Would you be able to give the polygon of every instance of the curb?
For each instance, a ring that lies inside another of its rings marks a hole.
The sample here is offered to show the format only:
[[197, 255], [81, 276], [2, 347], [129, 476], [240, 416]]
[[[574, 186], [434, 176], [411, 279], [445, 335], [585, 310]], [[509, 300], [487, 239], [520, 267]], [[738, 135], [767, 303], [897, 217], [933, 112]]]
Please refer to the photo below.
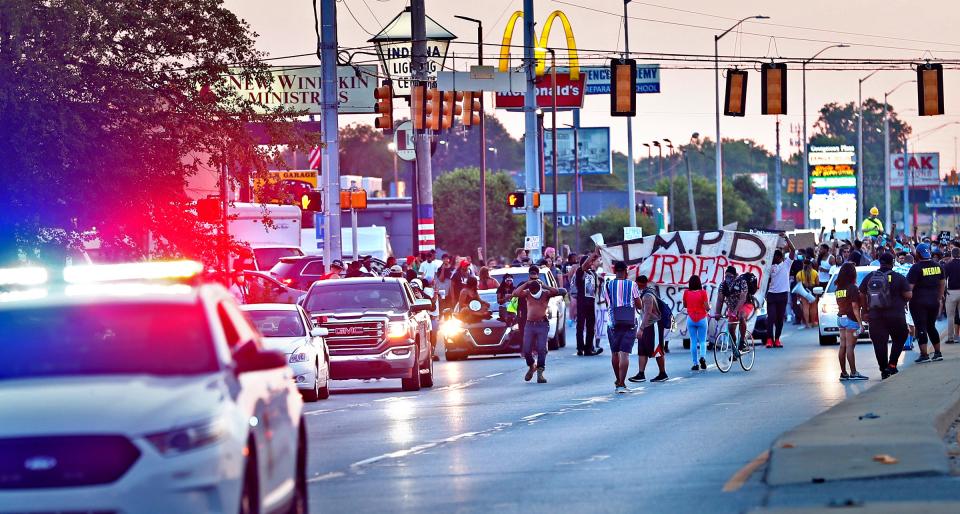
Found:
[[[950, 468], [947, 451], [943, 438], [947, 430], [960, 413], [960, 350], [954, 345], [944, 345], [945, 360], [938, 363], [910, 366], [899, 374], [856, 396], [842, 402], [779, 437], [770, 450], [770, 460], [764, 479], [769, 486], [816, 483], [841, 480], [950, 474]], [[869, 412], [875, 416], [863, 416]]]

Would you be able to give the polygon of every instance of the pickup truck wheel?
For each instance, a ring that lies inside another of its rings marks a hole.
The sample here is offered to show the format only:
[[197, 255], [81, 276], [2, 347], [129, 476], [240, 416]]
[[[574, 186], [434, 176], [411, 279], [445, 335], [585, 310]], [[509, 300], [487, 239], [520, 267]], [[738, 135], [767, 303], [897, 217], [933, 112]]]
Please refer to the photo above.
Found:
[[434, 356], [432, 350], [427, 362], [426, 368], [428, 371], [428, 373], [421, 375], [421, 385], [424, 387], [432, 387], [434, 384]]
[[[329, 381], [329, 371], [328, 372], [328, 376], [321, 387], [319, 387], [318, 392], [318, 399], [324, 400], [329, 398], [330, 394]], [[327, 370], [329, 370], [329, 362], [327, 364]], [[319, 377], [319, 371], [318, 374]]]
[[415, 365], [411, 371], [412, 377], [402, 379], [402, 391], [419, 391], [421, 388], [421, 380], [419, 362], [419, 354], [418, 357], [415, 361]]
[[819, 335], [819, 342], [821, 346], [831, 345], [835, 345], [839, 344], [839, 338], [835, 336], [827, 336]]

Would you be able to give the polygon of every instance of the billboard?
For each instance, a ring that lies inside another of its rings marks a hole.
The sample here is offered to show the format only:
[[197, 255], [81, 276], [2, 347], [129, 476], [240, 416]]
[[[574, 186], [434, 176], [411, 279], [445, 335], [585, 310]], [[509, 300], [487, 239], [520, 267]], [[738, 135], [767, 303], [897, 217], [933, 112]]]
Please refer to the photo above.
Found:
[[[581, 73], [586, 74], [585, 94], [610, 94], [610, 68], [606, 66], [599, 67], [595, 66], [586, 66], [581, 68]], [[637, 64], [636, 75], [636, 93], [660, 93], [660, 81], [659, 64]]]
[[[321, 68], [314, 63], [297, 66], [271, 67], [271, 82], [244, 75], [242, 69], [234, 69], [225, 79], [241, 98], [263, 105], [266, 109], [257, 105], [256, 111], [263, 113], [267, 109], [273, 109], [280, 107], [303, 111], [308, 114], [322, 114], [322, 85]], [[372, 93], [377, 86], [377, 67], [373, 65], [359, 65], [357, 66], [337, 66], [339, 109], [340, 114], [357, 114], [374, 113], [375, 100]]]
[[[612, 174], [612, 168], [609, 127], [580, 127], [578, 136], [579, 156], [579, 171], [580, 175], [593, 174]], [[557, 166], [558, 174], [574, 174], [576, 161], [574, 149], [574, 130], [570, 128], [557, 128]], [[544, 129], [544, 151], [545, 173], [551, 176], [553, 169], [552, 163], [553, 155], [553, 131]]]
[[[934, 189], [940, 187], [939, 156], [938, 152], [930, 153], [907, 153], [910, 175], [910, 189]], [[904, 153], [889, 155], [890, 169], [890, 189], [904, 189]]]
[[857, 164], [855, 147], [850, 145], [816, 146], [812, 145], [808, 147], [808, 177], [810, 190], [809, 207], [809, 216], [811, 220], [819, 220], [820, 226], [829, 229], [841, 229], [855, 222], [857, 215]]

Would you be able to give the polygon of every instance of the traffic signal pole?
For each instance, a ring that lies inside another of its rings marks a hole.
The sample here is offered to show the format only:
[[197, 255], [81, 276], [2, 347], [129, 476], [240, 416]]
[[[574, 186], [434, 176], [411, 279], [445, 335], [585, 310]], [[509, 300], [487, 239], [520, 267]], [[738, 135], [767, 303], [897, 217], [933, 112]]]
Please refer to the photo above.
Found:
[[[413, 214], [417, 222], [418, 245], [414, 249], [415, 255], [435, 248], [434, 221], [432, 193], [432, 168], [430, 146], [430, 137], [426, 135], [418, 135], [415, 141], [417, 186], [413, 193], [417, 195], [417, 208]], [[413, 84], [427, 85], [428, 77], [426, 47], [425, 11], [424, 0], [412, 0], [410, 4], [411, 16], [412, 52], [412, 62]], [[434, 116], [442, 116], [440, 112]]]
[[328, 263], [342, 258], [341, 232], [340, 183], [338, 123], [338, 89], [336, 64], [338, 43], [337, 41], [336, 0], [321, 0], [321, 39], [318, 50], [318, 56], [321, 61], [322, 83], [322, 135], [324, 142], [322, 152], [323, 190], [325, 195], [324, 210], [324, 229], [323, 258]]
[[775, 132], [776, 138], [775, 149], [776, 153], [774, 189], [775, 193], [775, 222], [782, 220], [782, 169], [780, 139], [780, 119], [778, 115], [775, 124]]
[[[538, 170], [539, 158], [535, 84], [536, 80], [534, 50], [536, 43], [534, 29], [534, 0], [524, 0], [523, 5], [524, 51], [524, 66], [526, 73], [526, 87], [524, 97], [524, 146], [525, 188], [528, 199], [525, 203], [526, 214], [525, 218], [526, 232], [528, 236], [541, 236], [541, 228], [538, 213], [534, 206], [531, 198], [533, 193], [539, 190], [539, 177]], [[535, 260], [540, 258], [540, 248], [531, 251], [531, 257]]]
[[[631, 227], [637, 226], [636, 213], [636, 196], [635, 173], [635, 167], [633, 155], [633, 145], [632, 116], [627, 116], [627, 175], [629, 223]], [[628, 14], [628, 10], [627, 6], [630, 0], [624, 0], [624, 50], [623, 59], [629, 59]]]

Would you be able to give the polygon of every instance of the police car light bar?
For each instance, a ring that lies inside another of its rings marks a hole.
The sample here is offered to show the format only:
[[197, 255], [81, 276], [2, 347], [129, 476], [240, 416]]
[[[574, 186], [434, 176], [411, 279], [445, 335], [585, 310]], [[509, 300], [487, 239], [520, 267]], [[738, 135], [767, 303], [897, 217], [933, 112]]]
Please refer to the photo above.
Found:
[[49, 277], [46, 269], [39, 267], [20, 267], [18, 268], [0, 268], [0, 286], [25, 286], [38, 285], [46, 283]]
[[133, 263], [98, 265], [67, 266], [63, 271], [63, 278], [66, 283], [77, 284], [131, 280], [180, 279], [194, 277], [203, 271], [202, 265], [194, 261], [183, 260], [175, 261]]

